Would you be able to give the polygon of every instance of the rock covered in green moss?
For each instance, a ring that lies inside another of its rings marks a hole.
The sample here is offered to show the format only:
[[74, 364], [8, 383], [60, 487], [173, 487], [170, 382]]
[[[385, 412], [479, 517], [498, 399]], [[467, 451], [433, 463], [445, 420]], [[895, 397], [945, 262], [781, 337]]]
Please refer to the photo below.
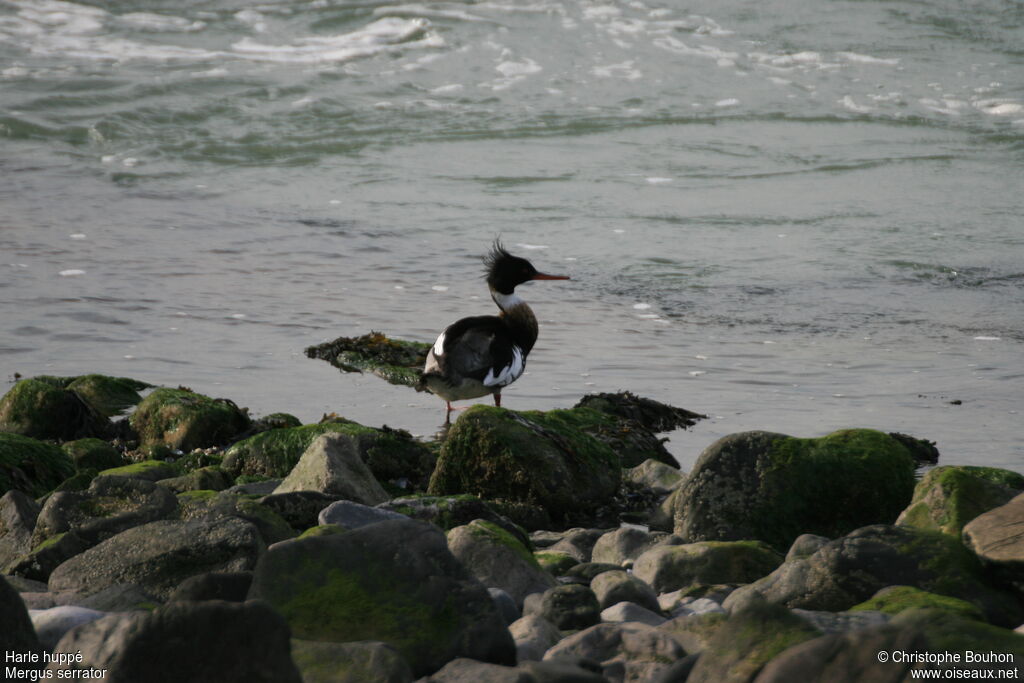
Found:
[[574, 630], [587, 628], [600, 622], [601, 609], [595, 594], [589, 587], [577, 584], [566, 584], [552, 587], [543, 592], [529, 595], [524, 602], [523, 609], [524, 616], [534, 614], [542, 617], [562, 630]]
[[340, 534], [299, 539], [276, 545], [259, 560], [249, 598], [264, 600], [287, 619], [295, 638], [332, 642], [375, 640], [390, 644], [407, 660], [416, 676], [432, 673], [455, 657], [463, 656], [499, 664], [514, 664], [515, 646], [487, 590], [450, 554], [444, 535], [434, 526], [413, 520], [390, 520]]
[[427, 492], [435, 495], [469, 493], [487, 499], [506, 499], [541, 505], [556, 519], [591, 514], [599, 507], [609, 503], [618, 489], [621, 469], [618, 456], [604, 443], [581, 429], [580, 411], [596, 414], [588, 409], [516, 412], [477, 404], [467, 410], [450, 429]]
[[160, 460], [145, 460], [101, 471], [99, 476], [111, 476], [145, 480], [153, 482], [182, 475], [182, 470], [177, 464]]
[[234, 476], [249, 475], [278, 478], [287, 476], [313, 441], [323, 434], [336, 433], [348, 435], [356, 440], [362, 458], [379, 482], [385, 482], [405, 478], [421, 489], [425, 487], [436, 458], [427, 447], [416, 441], [406, 432], [389, 428], [375, 429], [341, 418], [333, 417], [318, 424], [269, 430], [247, 438], [231, 446], [226, 452], [222, 467]]
[[15, 489], [22, 491], [33, 497], [40, 497], [54, 488], [74, 473], [75, 469], [72, 459], [58, 447], [18, 434], [0, 432], [0, 490], [5, 491]]
[[214, 571], [242, 571], [252, 569], [259, 555], [265, 547], [254, 525], [233, 517], [180, 521], [161, 520], [128, 529], [69, 559], [56, 568], [49, 578], [49, 589], [56, 591], [67, 590], [86, 596], [95, 594], [116, 584], [136, 583], [159, 598], [166, 599], [182, 580], [197, 574]]
[[872, 429], [841, 430], [820, 438], [803, 439], [767, 432], [745, 432], [724, 437], [704, 450], [677, 496], [675, 533], [689, 541], [758, 539], [784, 551], [798, 535], [809, 532], [834, 538], [867, 524], [894, 522], [910, 500], [914, 487], [915, 456], [902, 440]]
[[876, 593], [869, 599], [852, 607], [848, 611], [876, 611], [893, 616], [912, 609], [939, 609], [948, 611], [970, 619], [984, 620], [984, 616], [978, 607], [964, 600], [919, 589], [912, 586], [887, 586]]
[[490, 503], [468, 494], [440, 496], [420, 495], [395, 498], [379, 505], [377, 509], [395, 512], [411, 518], [429, 522], [446, 531], [472, 522], [478, 519], [495, 524], [514, 536], [527, 548], [533, 548], [528, 535], [518, 526], [496, 510]]
[[197, 490], [182, 493], [177, 496], [181, 509], [180, 518], [190, 520], [212, 520], [233, 517], [251, 524], [255, 527], [263, 543], [267, 545], [292, 538], [296, 535], [296, 531], [271, 507], [261, 504], [259, 495], [253, 494], [243, 494], [228, 490], [218, 492]]
[[51, 574], [58, 566], [89, 548], [91, 544], [72, 531], [68, 531], [49, 538], [35, 546], [27, 553], [11, 561], [4, 567], [0, 567], [0, 573], [4, 573], [38, 581], [46, 582]]
[[1024, 476], [1015, 472], [997, 468], [965, 466], [941, 466], [928, 471], [916, 485], [911, 503], [901, 514], [896, 523], [924, 529], [933, 529], [959, 536], [965, 524], [981, 514], [1006, 503], [1024, 490]]
[[534, 556], [540, 566], [546, 571], [554, 576], [561, 576], [580, 562], [571, 555], [561, 552], [552, 552], [544, 550], [534, 551]]
[[657, 614], [661, 612], [657, 596], [654, 590], [649, 584], [637, 577], [622, 570], [614, 570], [599, 572], [589, 584], [597, 599], [601, 609], [606, 609], [622, 602], [630, 602], [645, 608]]
[[75, 393], [46, 378], [33, 378], [19, 381], [0, 399], [0, 431], [42, 439], [66, 440], [105, 433], [110, 422]]
[[977, 606], [989, 621], [997, 624], [1017, 626], [1024, 617], [1021, 604], [1015, 596], [991, 585], [977, 558], [956, 539], [940, 532], [885, 525], [871, 525], [831, 541], [807, 558], [787, 561], [769, 575], [737, 590], [726, 601], [725, 606], [740, 601], [753, 591], [772, 602], [805, 609], [839, 611], [848, 609], [871, 598], [877, 591], [887, 586], [903, 585], [965, 600]]
[[90, 437], [64, 443], [61, 448], [71, 457], [76, 469], [80, 471], [89, 469], [104, 470], [126, 465], [124, 456], [106, 441], [94, 437]]
[[214, 465], [203, 467], [191, 471], [186, 474], [157, 480], [160, 485], [177, 493], [192, 490], [210, 490], [219, 491], [229, 488], [234, 483], [230, 476], [219, 466]]
[[759, 601], [754, 601], [741, 610], [737, 610], [716, 627], [687, 681], [689, 683], [746, 683], [752, 680], [765, 664], [787, 649], [821, 635], [819, 631], [781, 606]]
[[174, 449], [187, 452], [194, 449], [222, 445], [249, 428], [251, 423], [247, 415], [228, 399], [215, 399], [186, 389], [159, 388], [150, 393], [138, 406], [129, 419], [132, 428], [138, 432], [141, 447], [162, 444]]
[[647, 583], [660, 593], [689, 588], [696, 585], [724, 583], [745, 584], [768, 575], [782, 563], [783, 556], [763, 542], [751, 541], [738, 541], [726, 542], [707, 541], [681, 545], [666, 545], [649, 550], [638, 557], [633, 566], [634, 575]]
[[482, 520], [475, 520], [469, 524], [452, 528], [447, 534], [448, 546], [455, 558], [461, 562], [473, 576], [486, 586], [499, 588], [507, 592], [518, 605], [522, 605], [524, 598], [531, 593], [541, 592], [556, 585], [554, 578], [542, 568], [530, 551], [520, 540], [496, 524]]
[[338, 433], [329, 433], [316, 437], [284, 480], [275, 490], [275, 494], [303, 491], [316, 491], [366, 505], [374, 505], [388, 501], [388, 496], [362, 459], [358, 443], [353, 437]]
[[120, 414], [132, 406], [137, 405], [142, 399], [139, 392], [152, 387], [150, 384], [129, 378], [108, 376], [97, 374], [91, 374], [71, 378], [66, 385], [67, 389], [75, 393], [94, 408], [101, 414], [107, 417], [113, 417]]
[[302, 675], [303, 683], [363, 683], [369, 681], [379, 681], [389, 683], [412, 683], [413, 675], [409, 665], [395, 649], [386, 643], [369, 641], [345, 643], [319, 642], [292, 638], [292, 658]]
[[325, 360], [335, 367], [345, 372], [370, 372], [393, 384], [412, 386], [418, 386], [430, 344], [390, 338], [378, 331], [357, 337], [340, 337], [333, 341], [304, 349], [307, 357]]

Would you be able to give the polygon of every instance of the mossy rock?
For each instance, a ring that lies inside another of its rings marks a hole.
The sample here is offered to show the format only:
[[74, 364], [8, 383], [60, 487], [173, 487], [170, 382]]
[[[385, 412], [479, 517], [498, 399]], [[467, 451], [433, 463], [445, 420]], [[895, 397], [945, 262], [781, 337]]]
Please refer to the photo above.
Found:
[[563, 576], [571, 569], [580, 563], [576, 558], [566, 553], [561, 552], [541, 551], [535, 551], [534, 556], [540, 567], [554, 576]]
[[485, 499], [502, 499], [541, 505], [557, 521], [594, 514], [598, 507], [610, 503], [619, 487], [621, 470], [619, 457], [609, 446], [584, 431], [580, 424], [592, 418], [601, 419], [596, 412], [585, 409], [518, 412], [477, 404], [461, 415], [449, 431], [427, 491], [433, 495], [469, 493]]
[[761, 578], [771, 573], [783, 562], [783, 556], [765, 543], [756, 541], [740, 541], [724, 542], [706, 541], [692, 544], [678, 545], [665, 545], [648, 550], [637, 558], [633, 566], [634, 575], [647, 583], [658, 593], [689, 589], [695, 586], [719, 583], [745, 584]]
[[878, 611], [893, 616], [912, 609], [938, 609], [953, 613], [966, 618], [984, 621], [984, 616], [979, 608], [967, 601], [952, 597], [929, 592], [910, 586], [889, 586], [879, 591], [870, 599], [852, 607], [848, 611]]
[[348, 530], [338, 524], [329, 524], [325, 525], [318, 525], [305, 530], [297, 537], [301, 539], [320, 536], [339, 534], [344, 533]]
[[230, 491], [194, 490], [183, 492], [177, 496], [181, 510], [181, 518], [188, 520], [205, 518], [234, 517], [241, 519], [255, 526], [261, 538], [266, 545], [293, 538], [298, 534], [277, 512], [259, 503], [259, 496], [234, 493]]
[[272, 429], [247, 438], [231, 446], [224, 455], [223, 468], [235, 477], [250, 475], [266, 478], [282, 478], [288, 475], [314, 440], [325, 433], [341, 433], [355, 438], [363, 460], [377, 479], [382, 482], [404, 477], [411, 479], [414, 484], [425, 485], [435, 459], [429, 449], [415, 440], [406, 432], [387, 428], [377, 429], [339, 418], [332, 418], [321, 423], [288, 428]]
[[675, 533], [690, 541], [758, 539], [784, 551], [800, 534], [809, 533], [835, 538], [865, 525], [894, 522], [911, 498], [914, 487], [915, 456], [903, 439], [870, 429], [847, 429], [817, 438], [798, 438], [767, 432], [747, 432], [726, 436], [705, 449], [676, 497]]
[[897, 524], [924, 529], [938, 530], [959, 537], [965, 525], [979, 515], [1007, 503], [1024, 489], [1024, 475], [1000, 468], [965, 466], [941, 466], [928, 471], [916, 486], [911, 503], [898, 518]]
[[44, 379], [34, 378], [18, 381], [0, 400], [0, 431], [24, 435], [40, 439], [68, 440], [88, 436], [102, 435], [110, 428], [109, 421], [75, 393]]
[[469, 524], [475, 520], [483, 520], [497, 525], [512, 535], [528, 549], [533, 549], [528, 534], [520, 527], [496, 511], [488, 502], [467, 494], [443, 496], [420, 495], [395, 498], [376, 507], [402, 514], [411, 518], [429, 522], [447, 531], [459, 526]]
[[[1024, 658], [1024, 637], [1010, 630], [984, 623], [968, 617], [952, 613], [944, 609], [912, 609], [901, 613], [890, 622], [894, 626], [918, 630], [924, 634], [931, 652], [963, 653], [968, 652], [983, 654], [994, 653], [1010, 656], [1010, 662], [1000, 664], [982, 662], [976, 666], [988, 671], [994, 668], [1015, 668]], [[981, 676], [963, 676], [967, 678], [985, 678]], [[972, 668], [960, 666], [955, 668]]]
[[147, 383], [125, 377], [114, 377], [96, 374], [90, 374], [74, 378], [65, 386], [68, 390], [72, 391], [103, 415], [107, 417], [112, 417], [120, 414], [132, 406], [136, 405], [143, 399], [139, 392], [153, 386]]
[[138, 432], [142, 447], [154, 444], [164, 444], [172, 448], [186, 452], [198, 448], [222, 445], [250, 427], [249, 417], [233, 403], [225, 399], [216, 399], [184, 389], [158, 388], [143, 400], [129, 418], [130, 425]]
[[104, 470], [121, 466], [126, 464], [124, 456], [107, 442], [100, 439], [90, 437], [64, 443], [61, 448], [70, 456], [78, 470], [86, 470], [91, 469]]
[[115, 476], [156, 481], [178, 476], [182, 474], [181, 468], [176, 464], [158, 460], [146, 460], [100, 471], [100, 476]]
[[307, 357], [325, 360], [335, 367], [345, 372], [370, 372], [393, 384], [418, 387], [427, 354], [432, 344], [392, 339], [377, 331], [358, 337], [340, 337], [333, 341], [304, 349]]
[[98, 471], [94, 469], [88, 469], [82, 470], [80, 469], [73, 475], [64, 481], [54, 489], [51, 493], [63, 491], [82, 491], [89, 488], [92, 482], [98, 475]]
[[40, 497], [56, 487], [75, 473], [75, 467], [71, 458], [59, 447], [22, 435], [0, 432], [0, 492], [15, 489], [22, 491], [32, 497]]
[[214, 465], [197, 469], [180, 476], [156, 480], [161, 485], [179, 493], [190, 490], [214, 490], [219, 491], [229, 488], [233, 483], [231, 477], [219, 467]]
[[253, 421], [253, 428], [257, 431], [261, 432], [271, 429], [278, 429], [298, 427], [303, 424], [300, 419], [291, 414], [278, 412], [270, 414]]

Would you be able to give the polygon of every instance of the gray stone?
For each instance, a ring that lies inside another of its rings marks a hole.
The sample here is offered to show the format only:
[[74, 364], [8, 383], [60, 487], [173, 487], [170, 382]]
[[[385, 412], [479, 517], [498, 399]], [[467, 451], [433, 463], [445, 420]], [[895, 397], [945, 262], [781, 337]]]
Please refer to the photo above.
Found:
[[51, 652], [67, 632], [75, 627], [98, 619], [107, 616], [105, 612], [72, 605], [62, 605], [43, 610], [30, 610], [29, 614], [42, 646], [47, 652]]
[[339, 525], [347, 529], [356, 529], [367, 525], [389, 520], [403, 520], [409, 518], [399, 513], [350, 501], [337, 501], [327, 506], [319, 513], [318, 520], [319, 525], [327, 525], [332, 524]]
[[604, 609], [600, 614], [602, 622], [637, 622], [652, 626], [658, 626], [668, 621], [665, 617], [635, 603], [623, 601]]
[[253, 571], [241, 571], [239, 572], [209, 572], [187, 578], [173, 590], [168, 599], [169, 602], [178, 601], [188, 601], [221, 600], [233, 602], [245, 602], [253, 579]]
[[547, 651], [543, 661], [550, 661], [565, 657], [582, 657], [600, 662], [606, 677], [612, 680], [643, 681], [654, 681], [672, 662], [685, 656], [685, 651], [674, 639], [654, 627], [638, 623], [602, 623], [586, 629], [568, 637]]
[[427, 679], [431, 683], [480, 683], [485, 681], [489, 683], [535, 683], [536, 679], [527, 672], [513, 667], [496, 665], [465, 658], [458, 658], [449, 662], [438, 671]]
[[451, 659], [462, 656], [499, 664], [514, 664], [515, 647], [508, 630], [487, 590], [451, 555], [443, 533], [431, 524], [404, 519], [386, 521], [338, 534], [305, 537], [277, 544], [264, 554], [257, 565], [249, 598], [266, 601], [286, 618], [295, 637], [310, 640], [341, 642], [369, 639], [389, 643], [399, 651], [418, 677], [435, 671]]
[[520, 664], [519, 668], [531, 674], [537, 683], [611, 683], [600, 672], [601, 668], [598, 664], [590, 661], [553, 660], [551, 661], [527, 661]]
[[808, 557], [816, 552], [831, 540], [829, 538], [812, 534], [802, 534], [796, 538], [786, 554], [785, 561], [797, 560]]
[[726, 614], [709, 612], [704, 614], [690, 614], [678, 616], [657, 627], [661, 631], [678, 642], [686, 652], [692, 654], [702, 652], [708, 648], [711, 640], [727, 619]]
[[555, 579], [540, 567], [532, 553], [510, 534], [493, 523], [476, 520], [469, 524], [451, 529], [447, 535], [449, 550], [484, 586], [500, 588], [512, 596], [518, 607], [522, 604], [528, 594], [542, 592], [556, 585]]
[[194, 470], [184, 475], [157, 480], [158, 484], [177, 493], [195, 490], [210, 490], [219, 491], [229, 488], [233, 485], [233, 478], [218, 466], [210, 466]]
[[187, 577], [210, 571], [239, 571], [251, 569], [264, 546], [254, 526], [237, 518], [226, 517], [218, 519], [185, 521], [167, 520], [152, 522], [123, 532], [64, 562], [50, 576], [49, 585], [51, 590], [70, 590], [90, 596], [118, 583], [136, 583], [165, 600], [177, 585]]
[[578, 562], [592, 562], [592, 551], [598, 539], [607, 532], [607, 530], [574, 528], [564, 532], [559, 540], [545, 549], [550, 552], [562, 552], [576, 558]]
[[601, 563], [617, 564], [621, 566], [636, 559], [645, 552], [655, 547], [666, 545], [678, 545], [683, 543], [681, 538], [662, 532], [648, 532], [635, 527], [625, 526], [606, 533], [598, 538], [592, 550], [591, 561]]
[[[19, 653], [31, 653], [40, 654], [41, 649], [40, 643], [24, 603], [18, 593], [0, 575], [0, 651], [6, 653], [10, 652]], [[22, 671], [28, 671], [38, 667], [27, 662], [5, 662], [5, 666]]]
[[112, 612], [150, 609], [161, 601], [152, 592], [134, 583], [118, 583], [91, 595], [84, 596], [68, 592], [54, 594], [59, 604], [72, 604], [104, 612]]
[[512, 596], [503, 589], [494, 587], [488, 587], [488, 592], [492, 598], [503, 620], [506, 624], [510, 624], [521, 618], [520, 610]]
[[303, 683], [412, 683], [413, 675], [409, 665], [395, 649], [386, 643], [371, 641], [361, 641], [342, 643], [311, 641], [292, 639], [292, 657], [302, 676]]
[[582, 629], [600, 622], [600, 607], [593, 591], [589, 587], [573, 584], [555, 586], [540, 594], [531, 594], [524, 603], [523, 613], [540, 615], [562, 630]]
[[748, 583], [768, 574], [781, 564], [783, 557], [764, 543], [747, 541], [705, 542], [673, 546], [663, 546], [647, 551], [636, 560], [633, 567], [634, 575], [647, 583], [659, 593], [701, 584]]
[[280, 485], [274, 490], [275, 494], [297, 491], [316, 491], [369, 505], [374, 505], [387, 501], [389, 497], [361, 457], [358, 443], [353, 437], [338, 433], [328, 433], [316, 438], [305, 451], [299, 461]]
[[55, 653], [82, 653], [84, 661], [63, 666], [51, 664], [50, 671], [70, 673], [71, 669], [107, 669], [106, 682], [111, 683], [178, 683], [185, 680], [194, 683], [213, 683], [227, 681], [251, 681], [255, 683], [301, 683], [302, 679], [291, 659], [288, 627], [282, 618], [267, 606], [256, 602], [237, 604], [210, 600], [206, 602], [176, 602], [149, 612], [135, 612], [104, 617], [68, 632], [57, 645]]
[[655, 459], [647, 459], [638, 466], [623, 470], [623, 479], [633, 483], [650, 489], [658, 494], [667, 494], [681, 485], [686, 475], [678, 469]]
[[635, 603], [653, 612], [660, 612], [658, 598], [654, 591], [648, 584], [623, 570], [601, 573], [592, 580], [590, 585], [602, 609], [607, 608], [624, 601]]
[[0, 499], [0, 570], [15, 559], [30, 552], [32, 545], [31, 539], [33, 530], [40, 511], [40, 506], [26, 494], [15, 489], [6, 492]]
[[1008, 503], [977, 516], [963, 528], [963, 541], [986, 566], [991, 568], [1002, 578], [1016, 587], [1019, 592], [1024, 586], [1024, 506], [1024, 493], [1015, 497]]
[[94, 479], [86, 491], [61, 491], [50, 496], [40, 512], [33, 535], [33, 544], [37, 545], [62, 533], [71, 531], [91, 546], [128, 529], [150, 522], [171, 517], [178, 510], [178, 500], [171, 491], [150, 481], [118, 476], [100, 476]]
[[274, 512], [287, 522], [293, 529], [304, 530], [318, 525], [318, 519], [321, 512], [337, 500], [335, 496], [313, 491], [298, 491], [287, 493], [267, 495], [258, 500], [259, 504]]
[[834, 612], [810, 610], [795, 608], [790, 612], [806, 621], [824, 634], [843, 633], [881, 626], [889, 622], [889, 616], [881, 612], [873, 610]]
[[29, 553], [12, 561], [4, 568], [4, 572], [39, 581], [47, 581], [51, 574], [59, 565], [89, 548], [91, 544], [80, 537], [74, 532], [70, 531], [53, 537], [32, 549]]
[[562, 637], [560, 630], [550, 622], [538, 614], [528, 614], [510, 624], [509, 629], [516, 645], [518, 662], [533, 660], [540, 661], [543, 657], [545, 652], [559, 642]]

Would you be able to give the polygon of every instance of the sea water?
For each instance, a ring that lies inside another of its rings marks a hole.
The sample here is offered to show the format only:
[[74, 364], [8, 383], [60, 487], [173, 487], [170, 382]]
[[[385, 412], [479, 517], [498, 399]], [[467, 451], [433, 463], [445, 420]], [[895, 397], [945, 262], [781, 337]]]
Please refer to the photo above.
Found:
[[814, 437], [850, 425], [911, 433], [937, 442], [945, 464], [999, 465], [1024, 472], [1024, 223], [1024, 4], [1010, 0], [712, 2], [544, 0], [458, 2], [155, 0], [89, 4], [56, 0], [2, 0], [0, 4], [0, 354], [4, 376], [104, 372], [231, 398], [257, 415], [286, 410], [309, 422], [329, 412], [430, 436], [444, 417], [441, 400], [367, 376], [343, 374], [302, 354], [310, 344], [373, 330], [426, 342], [460, 316], [492, 313], [479, 261], [495, 237], [543, 270], [573, 277], [519, 288], [542, 322], [526, 375], [504, 392], [504, 406], [520, 409], [567, 407], [587, 392], [627, 390], [710, 415], [690, 432], [672, 434], [671, 449], [686, 468], [718, 436], [750, 428]]

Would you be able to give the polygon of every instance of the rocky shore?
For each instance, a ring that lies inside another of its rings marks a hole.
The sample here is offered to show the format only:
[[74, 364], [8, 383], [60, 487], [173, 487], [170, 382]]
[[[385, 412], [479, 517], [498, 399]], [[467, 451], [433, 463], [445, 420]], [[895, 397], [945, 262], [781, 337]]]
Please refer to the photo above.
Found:
[[[396, 428], [364, 426], [334, 415], [307, 426], [284, 412], [255, 419], [232, 401], [124, 378], [86, 375], [21, 379], [0, 400], [0, 639], [7, 681], [73, 677], [107, 681], [446, 682], [588, 683], [632, 681], [734, 683], [904, 681], [927, 669], [969, 679], [999, 668], [1019, 674], [1024, 638], [1014, 631], [1024, 619], [1024, 475], [995, 468], [938, 466], [934, 444], [906, 435], [851, 428], [814, 439], [760, 431], [733, 434], [707, 446], [690, 473], [678, 471], [659, 434], [691, 425], [704, 416], [625, 393], [586, 396], [571, 409], [537, 412], [475, 406], [463, 412], [443, 438], [425, 443]], [[331, 352], [347, 367], [360, 362], [349, 348]], [[408, 384], [408, 373], [385, 368], [380, 374]], [[402, 346], [411, 367], [417, 354]]]

